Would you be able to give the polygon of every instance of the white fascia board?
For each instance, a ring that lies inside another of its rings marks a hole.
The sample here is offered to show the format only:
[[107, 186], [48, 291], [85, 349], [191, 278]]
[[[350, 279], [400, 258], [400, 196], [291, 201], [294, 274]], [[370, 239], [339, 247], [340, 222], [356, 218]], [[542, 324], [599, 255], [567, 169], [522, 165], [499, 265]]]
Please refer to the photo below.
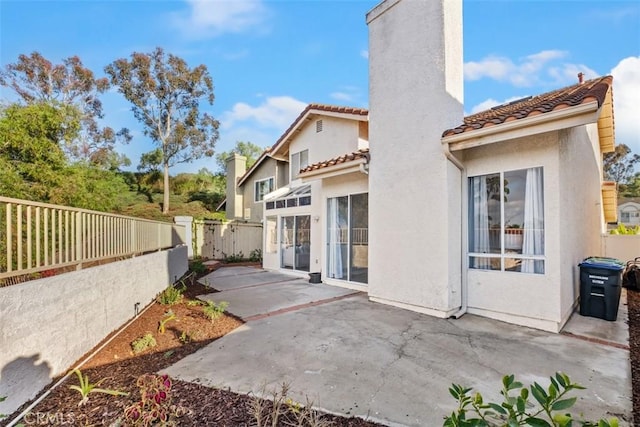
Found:
[[550, 112], [505, 123], [445, 137], [441, 139], [442, 144], [448, 144], [451, 151], [457, 151], [503, 141], [582, 125], [597, 122], [599, 112], [597, 100], [585, 104]]
[[303, 182], [307, 182], [314, 181], [318, 179], [323, 179], [346, 174], [355, 172], [359, 172], [361, 163], [362, 165], [366, 161], [363, 157], [359, 159], [347, 162], [303, 173], [299, 175]]

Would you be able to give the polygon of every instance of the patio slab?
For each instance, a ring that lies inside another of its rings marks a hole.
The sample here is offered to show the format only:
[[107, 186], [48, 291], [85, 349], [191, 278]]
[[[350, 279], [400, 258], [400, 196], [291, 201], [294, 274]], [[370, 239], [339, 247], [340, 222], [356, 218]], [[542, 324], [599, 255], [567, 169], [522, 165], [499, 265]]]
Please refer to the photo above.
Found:
[[216, 290], [221, 291], [234, 290], [273, 283], [295, 280], [300, 280], [299, 277], [289, 275], [281, 273], [267, 272], [263, 270], [256, 270], [255, 272], [235, 275], [228, 275], [220, 277], [214, 276], [215, 272], [207, 276], [200, 281], [202, 283]]
[[[631, 425], [631, 378], [628, 351], [621, 348], [512, 325], [468, 314], [457, 320], [438, 319], [417, 313], [371, 302], [361, 293], [339, 300], [250, 321], [236, 330], [163, 371], [177, 378], [217, 387], [230, 387], [233, 391], [259, 393], [265, 383], [268, 391], [285, 381], [291, 385], [291, 397], [299, 402], [310, 396], [318, 407], [331, 412], [368, 418], [388, 425], [409, 426], [442, 426], [443, 417], [455, 409], [456, 403], [447, 391], [452, 382], [472, 387], [484, 394], [486, 400], [498, 400], [501, 376], [512, 373], [525, 384], [536, 381], [546, 385], [551, 374], [561, 370], [588, 389], [572, 394], [579, 399], [570, 412], [594, 419], [606, 416], [617, 416], [623, 425]], [[281, 285], [272, 285], [227, 292], [228, 297], [246, 292], [247, 305], [266, 297], [256, 297], [255, 292], [271, 290], [286, 299], [285, 293], [295, 292], [294, 282]]]
[[628, 349], [629, 345], [628, 317], [627, 294], [626, 288], [622, 290], [618, 311], [618, 315], [616, 321], [609, 321], [597, 318], [579, 315], [579, 311], [575, 311], [562, 330], [562, 334], [570, 334], [579, 338], [617, 346]]
[[[249, 287], [238, 288], [200, 296], [199, 299], [206, 301], [211, 300], [218, 302], [225, 301], [229, 303], [228, 311], [234, 315], [246, 320], [256, 317], [322, 301], [331, 300], [353, 294], [358, 291], [338, 287], [319, 284], [311, 285], [306, 281], [290, 276], [270, 272], [253, 276], [263, 277], [271, 282], [260, 284]], [[286, 281], [273, 283], [278, 276], [284, 276]], [[250, 276], [241, 276], [237, 279], [243, 279]], [[218, 288], [216, 283], [213, 287]]]

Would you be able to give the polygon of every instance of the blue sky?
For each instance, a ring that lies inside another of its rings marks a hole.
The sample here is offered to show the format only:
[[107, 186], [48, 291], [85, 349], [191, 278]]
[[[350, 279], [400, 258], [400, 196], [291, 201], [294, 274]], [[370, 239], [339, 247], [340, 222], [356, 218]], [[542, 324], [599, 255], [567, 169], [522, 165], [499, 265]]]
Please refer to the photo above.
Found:
[[[190, 66], [206, 64], [214, 80], [216, 100], [213, 106], [205, 109], [222, 122], [216, 151], [228, 151], [239, 139], [267, 147], [274, 143], [308, 102], [368, 107], [368, 39], [365, 15], [379, 0], [314, 1], [310, 0], [260, 0], [108, 1], [90, 0], [60, 1], [0, 0], [0, 65], [16, 62], [18, 55], [37, 51], [55, 63], [75, 54], [100, 77], [104, 66], [135, 51], [150, 52], [157, 46], [185, 59]], [[576, 74], [581, 71], [589, 78], [609, 74], [614, 74], [614, 104], [617, 142], [629, 145], [635, 153], [640, 153], [640, 1], [474, 1], [463, 2], [464, 20], [465, 112], [471, 113], [511, 100], [548, 91], [577, 82]], [[126, 101], [115, 90], [102, 96], [105, 112], [104, 123], [115, 128], [128, 127], [134, 135], [132, 144], [117, 149], [129, 156], [135, 168], [142, 153], [154, 147], [142, 134], [142, 127], [135, 121]], [[171, 173], [196, 171], [203, 167], [215, 170], [214, 159], [205, 159], [175, 167]], [[0, 99], [12, 99], [13, 95], [2, 87]]]

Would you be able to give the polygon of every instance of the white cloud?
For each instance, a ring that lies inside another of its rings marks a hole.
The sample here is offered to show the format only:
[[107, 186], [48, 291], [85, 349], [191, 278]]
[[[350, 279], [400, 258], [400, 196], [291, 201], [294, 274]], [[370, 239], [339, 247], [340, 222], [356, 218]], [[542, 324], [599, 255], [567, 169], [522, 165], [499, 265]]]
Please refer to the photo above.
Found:
[[369, 51], [365, 49], [364, 49], [360, 51], [360, 56], [365, 59], [369, 59]]
[[264, 4], [263, 0], [186, 0], [188, 10], [172, 15], [173, 24], [186, 35], [195, 38], [201, 38], [214, 37], [226, 33], [239, 33], [258, 30], [262, 32], [266, 30], [265, 22], [269, 14], [268, 10]]
[[348, 102], [353, 100], [353, 96], [350, 94], [343, 92], [334, 92], [330, 94], [331, 98], [332, 98], [339, 101], [346, 101]]
[[502, 101], [498, 101], [492, 98], [490, 98], [472, 107], [470, 114], [474, 114], [483, 111], [487, 110], [498, 105], [500, 105], [524, 98], [527, 95], [522, 95], [524, 96], [519, 96], [511, 97], [507, 99]]
[[559, 50], [545, 50], [526, 56], [516, 63], [509, 58], [497, 56], [488, 56], [479, 61], [470, 61], [464, 64], [464, 75], [466, 80], [474, 81], [486, 78], [509, 83], [517, 87], [528, 87], [543, 84], [558, 86], [577, 83], [577, 73], [582, 72], [587, 79], [595, 77], [599, 74], [583, 64], [577, 64], [561, 61], [568, 56], [567, 52]]
[[640, 154], [640, 56], [636, 57], [629, 57], [622, 60], [612, 69], [611, 74], [613, 77], [613, 93], [616, 144], [627, 144], [635, 154]]
[[240, 102], [235, 104], [230, 111], [227, 111], [222, 114], [220, 120], [222, 130], [231, 129], [239, 123], [243, 123], [266, 128], [276, 129], [283, 131], [290, 125], [308, 104], [289, 96], [280, 96], [278, 97], [268, 97], [259, 106], [252, 106], [246, 103]]

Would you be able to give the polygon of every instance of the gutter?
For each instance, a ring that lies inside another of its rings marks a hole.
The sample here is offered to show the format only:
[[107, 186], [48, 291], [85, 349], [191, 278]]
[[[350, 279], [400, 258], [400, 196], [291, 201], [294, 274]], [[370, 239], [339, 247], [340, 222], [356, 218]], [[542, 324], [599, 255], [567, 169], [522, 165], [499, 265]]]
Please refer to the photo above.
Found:
[[[460, 265], [461, 283], [460, 291], [461, 295], [461, 305], [458, 311], [452, 314], [449, 318], [459, 319], [461, 317], [467, 312], [468, 304], [468, 286], [466, 270], [465, 240], [465, 234], [463, 224], [464, 213], [462, 213], [463, 209], [461, 207], [461, 243], [461, 261]], [[465, 188], [464, 181], [464, 175], [465, 169], [463, 164], [449, 150], [449, 145], [447, 144], [443, 146], [443, 152], [445, 156], [452, 164], [458, 168], [461, 174], [461, 198], [463, 197]]]

